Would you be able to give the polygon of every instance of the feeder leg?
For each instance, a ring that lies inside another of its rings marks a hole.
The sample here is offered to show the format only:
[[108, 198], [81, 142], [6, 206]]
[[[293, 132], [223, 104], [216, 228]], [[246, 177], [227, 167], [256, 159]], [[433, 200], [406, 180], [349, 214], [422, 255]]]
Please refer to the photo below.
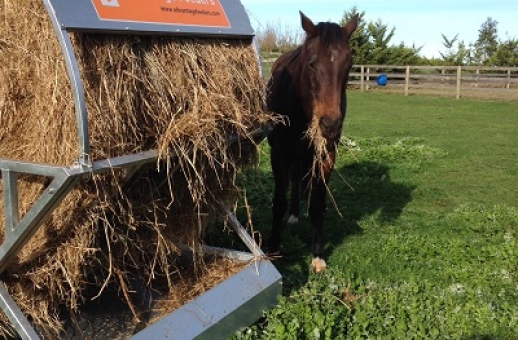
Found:
[[31, 325], [27, 319], [23, 314], [17, 305], [8, 292], [3, 283], [0, 283], [0, 306], [9, 319], [16, 330], [19, 336], [24, 340], [40, 340], [40, 337], [36, 333]]

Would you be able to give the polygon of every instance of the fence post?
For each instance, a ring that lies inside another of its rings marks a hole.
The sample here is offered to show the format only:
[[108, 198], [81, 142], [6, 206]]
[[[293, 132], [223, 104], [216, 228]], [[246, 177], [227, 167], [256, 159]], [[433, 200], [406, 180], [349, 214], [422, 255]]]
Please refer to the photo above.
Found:
[[361, 92], [364, 92], [364, 81], [365, 73], [365, 69], [364, 65], [361, 65], [361, 71], [360, 86]]
[[508, 69], [507, 74], [507, 89], [510, 89], [511, 75], [511, 69]]
[[458, 66], [457, 69], [457, 91], [456, 98], [459, 99], [460, 99], [461, 91], [461, 82], [462, 70], [462, 66]]
[[366, 89], [369, 90], [370, 88], [369, 84], [370, 80], [370, 67], [367, 67], [366, 78]]
[[476, 71], [476, 83], [475, 87], [478, 88], [479, 84], [480, 71], [478, 68]]
[[405, 85], [405, 96], [408, 96], [409, 92], [409, 88], [410, 74], [410, 66], [407, 66], [406, 68]]

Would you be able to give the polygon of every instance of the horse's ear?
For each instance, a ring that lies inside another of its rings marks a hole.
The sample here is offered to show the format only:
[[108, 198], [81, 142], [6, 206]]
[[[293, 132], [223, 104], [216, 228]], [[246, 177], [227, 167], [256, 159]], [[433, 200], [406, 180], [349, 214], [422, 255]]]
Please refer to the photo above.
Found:
[[353, 18], [342, 27], [344, 34], [347, 38], [348, 39], [349, 39], [357, 28], [359, 23], [359, 14], [356, 14]]
[[310, 36], [315, 34], [317, 30], [315, 24], [307, 17], [301, 12], [303, 11], [299, 11], [301, 18], [301, 24], [304, 31]]

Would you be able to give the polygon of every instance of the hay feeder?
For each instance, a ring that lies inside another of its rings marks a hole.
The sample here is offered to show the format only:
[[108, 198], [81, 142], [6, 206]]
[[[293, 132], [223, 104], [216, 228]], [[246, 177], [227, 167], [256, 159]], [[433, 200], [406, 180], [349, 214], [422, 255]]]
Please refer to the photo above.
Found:
[[[149, 150], [117, 157], [98, 160], [91, 160], [89, 131], [84, 89], [80, 70], [69, 33], [79, 34], [83, 33], [135, 35], [152, 35], [236, 39], [248, 39], [252, 43], [254, 35], [247, 15], [242, 5], [237, 1], [230, 0], [184, 1], [185, 8], [181, 8], [182, 3], [163, 0], [134, 1], [126, 0], [76, 0], [72, 3], [68, 0], [43, 0], [60, 43], [73, 93], [77, 124], [78, 158], [75, 164], [64, 166], [0, 158], [0, 168], [2, 177], [5, 220], [5, 240], [0, 246], [0, 276], [39, 229], [43, 223], [56, 209], [64, 199], [79, 183], [93, 174], [108, 173], [120, 168], [131, 175], [143, 165], [156, 162], [160, 156], [158, 150]], [[281, 275], [270, 262], [262, 259], [264, 255], [254, 241], [231, 212], [222, 203], [220, 209], [250, 251], [245, 253], [224, 249], [205, 249], [238, 261], [254, 261], [255, 265], [250, 265], [209, 291], [136, 334], [131, 339], [169, 338], [180, 339], [227, 338], [237, 329], [248, 325], [262, 316], [262, 311], [274, 305], [281, 288]], [[2, 282], [0, 286], [0, 306], [22, 339], [41, 339]], [[19, 210], [18, 183], [21, 175], [33, 175], [50, 179], [49, 183], [31, 208], [21, 218]], [[259, 139], [263, 138], [266, 132], [261, 128], [252, 134]], [[186, 12], [191, 15], [185, 17], [176, 14]], [[239, 138], [231, 135], [228, 143]]]

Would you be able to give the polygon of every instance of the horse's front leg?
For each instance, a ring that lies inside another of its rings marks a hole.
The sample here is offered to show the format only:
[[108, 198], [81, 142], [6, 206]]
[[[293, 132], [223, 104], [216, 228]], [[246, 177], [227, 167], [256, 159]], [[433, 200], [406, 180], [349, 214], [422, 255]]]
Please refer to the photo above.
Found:
[[312, 230], [312, 255], [313, 253], [312, 268], [318, 273], [326, 269], [326, 263], [324, 259], [324, 222], [326, 211], [326, 194], [325, 183], [320, 179], [314, 179], [310, 196], [309, 209], [310, 218]]
[[291, 188], [291, 200], [289, 213], [291, 213], [287, 222], [292, 225], [298, 223], [300, 212], [300, 196], [301, 174], [301, 166], [299, 160], [295, 160], [292, 165], [290, 170]]
[[272, 171], [274, 178], [274, 183], [275, 187], [274, 192], [272, 211], [272, 225], [271, 234], [269, 239], [268, 250], [270, 254], [280, 253], [283, 218], [287, 208], [287, 192], [289, 183], [290, 167], [289, 160], [272, 147], [271, 154], [271, 161]]
[[313, 254], [312, 267], [316, 273], [324, 271], [326, 269], [327, 265], [324, 259], [324, 223], [326, 212], [326, 198], [327, 186], [329, 182], [330, 176], [334, 166], [335, 157], [335, 153], [331, 152], [325, 160], [322, 160], [322, 175], [312, 178], [312, 186], [310, 196], [309, 211], [312, 229], [312, 250]]
[[288, 224], [297, 224], [300, 214], [300, 206], [301, 198], [308, 199], [311, 177], [311, 168], [313, 164], [313, 155], [309, 150], [305, 150], [310, 146], [304, 146], [301, 148], [305, 151], [298, 154], [293, 161], [290, 172], [291, 186], [291, 195], [290, 216], [288, 220]]

